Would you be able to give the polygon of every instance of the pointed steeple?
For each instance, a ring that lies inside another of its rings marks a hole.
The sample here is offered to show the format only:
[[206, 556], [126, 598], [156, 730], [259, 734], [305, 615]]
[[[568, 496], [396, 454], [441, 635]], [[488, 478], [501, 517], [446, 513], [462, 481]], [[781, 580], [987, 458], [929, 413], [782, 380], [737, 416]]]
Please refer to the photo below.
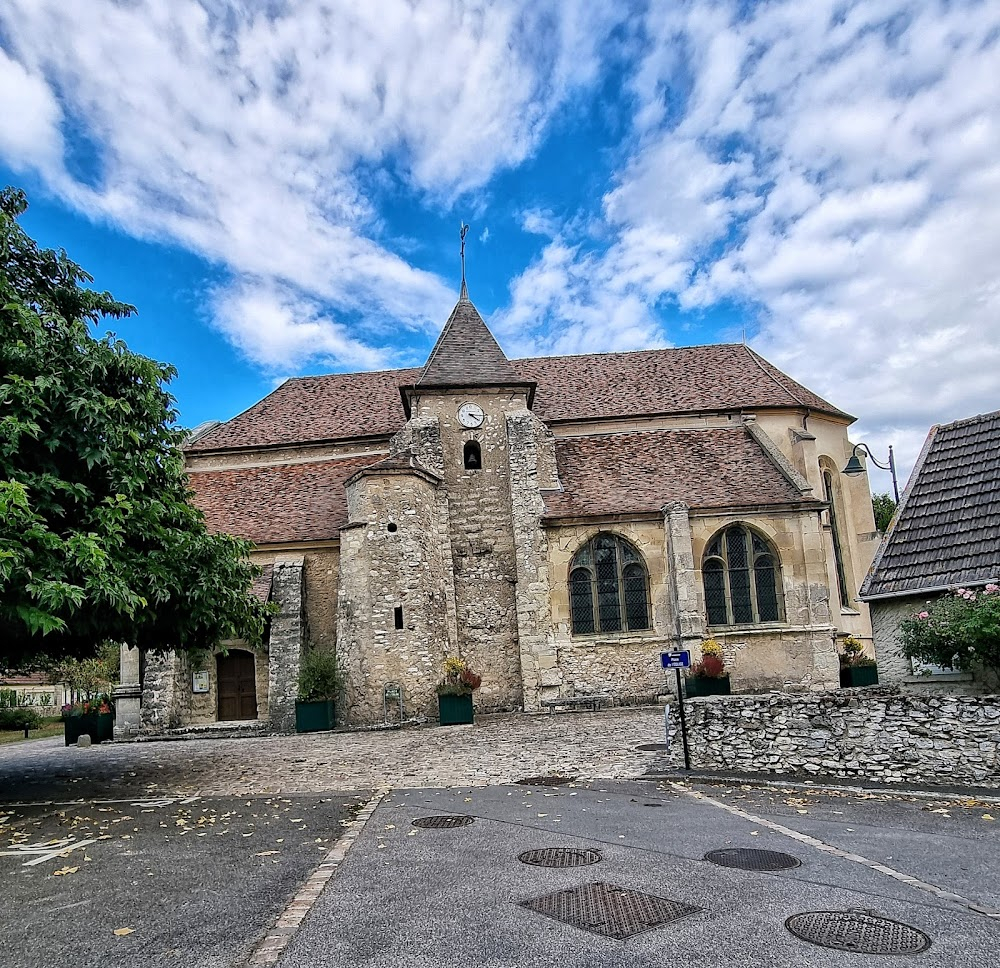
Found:
[[530, 383], [518, 374], [505, 355], [468, 296], [467, 288], [463, 279], [461, 294], [416, 383], [417, 389], [455, 387], [513, 385], [524, 386]]

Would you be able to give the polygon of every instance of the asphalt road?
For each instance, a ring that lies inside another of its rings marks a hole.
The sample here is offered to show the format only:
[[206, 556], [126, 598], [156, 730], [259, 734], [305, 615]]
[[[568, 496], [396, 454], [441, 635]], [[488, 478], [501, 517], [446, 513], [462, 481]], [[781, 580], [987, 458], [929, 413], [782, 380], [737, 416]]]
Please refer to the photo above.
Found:
[[[807, 844], [722, 808], [727, 803], [756, 818], [848, 845], [852, 853], [953, 891], [961, 887], [981, 903], [995, 898], [1000, 857], [995, 829], [983, 804], [934, 813], [936, 801], [878, 799], [703, 787], [686, 792], [664, 783], [607, 783], [554, 788], [509, 787], [395, 791], [385, 799], [279, 962], [283, 966], [408, 966], [630, 966], [869, 966], [883, 962], [979, 968], [1000, 963], [1000, 921], [865, 866]], [[681, 902], [700, 909], [679, 920], [619, 941], [525, 909], [524, 902], [594, 882]], [[796, 938], [784, 927], [786, 918], [804, 911], [864, 909], [917, 928], [932, 939], [929, 950], [902, 959], [821, 948]], [[789, 852], [802, 862], [796, 869], [769, 873], [726, 869], [704, 861], [705, 852], [733, 846]], [[562, 846], [596, 848], [604, 859], [592, 866], [556, 870], [526, 865], [517, 859], [524, 850]], [[411, 825], [416, 817], [467, 814], [475, 822], [455, 829], [422, 829]]]
[[[64, 968], [89, 965], [116, 968], [169, 965], [190, 968], [217, 968], [242, 963], [295, 891], [338, 837], [360, 801], [339, 793], [334, 796], [144, 800], [0, 806], [0, 882], [3, 886], [0, 914], [0, 964], [7, 968]], [[59, 855], [60, 845], [78, 847]]]

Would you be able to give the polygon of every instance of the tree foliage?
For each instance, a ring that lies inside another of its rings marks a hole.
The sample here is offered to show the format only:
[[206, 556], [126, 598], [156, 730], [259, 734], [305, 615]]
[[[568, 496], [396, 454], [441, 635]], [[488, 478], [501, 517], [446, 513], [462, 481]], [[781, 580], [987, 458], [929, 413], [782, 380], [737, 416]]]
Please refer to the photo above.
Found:
[[911, 658], [956, 670], [972, 671], [981, 666], [1000, 674], [1000, 586], [988, 583], [983, 590], [959, 589], [928, 604], [926, 608], [900, 624], [900, 637], [904, 653]]
[[888, 528], [894, 514], [897, 506], [895, 501], [891, 495], [886, 493], [872, 495], [872, 502], [875, 521], [877, 530], [884, 533]]
[[91, 327], [107, 316], [115, 320], [134, 313], [134, 308], [86, 287], [93, 279], [63, 253], [39, 248], [16, 221], [28, 207], [22, 192], [8, 188], [0, 193], [0, 669], [92, 656], [103, 641], [126, 642], [146, 650], [211, 648], [220, 639], [243, 638], [254, 645], [262, 639], [269, 609], [249, 593], [257, 569], [248, 560], [249, 543], [226, 535], [208, 533], [202, 514], [192, 505], [180, 447], [185, 432], [177, 427], [173, 398], [165, 389], [176, 370], [134, 353], [112, 334], [91, 336]]

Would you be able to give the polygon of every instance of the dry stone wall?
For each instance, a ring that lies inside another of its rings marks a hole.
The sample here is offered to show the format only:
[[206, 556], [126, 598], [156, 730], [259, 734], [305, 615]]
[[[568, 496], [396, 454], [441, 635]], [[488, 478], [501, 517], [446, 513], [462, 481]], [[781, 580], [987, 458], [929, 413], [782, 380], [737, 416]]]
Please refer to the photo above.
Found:
[[[804, 695], [772, 694], [698, 699], [686, 703], [692, 767], [744, 772], [851, 777], [880, 782], [961, 783], [1000, 787], [1000, 696], [970, 697], [907, 695], [892, 687]], [[676, 741], [670, 750], [673, 761], [679, 764], [682, 754]]]

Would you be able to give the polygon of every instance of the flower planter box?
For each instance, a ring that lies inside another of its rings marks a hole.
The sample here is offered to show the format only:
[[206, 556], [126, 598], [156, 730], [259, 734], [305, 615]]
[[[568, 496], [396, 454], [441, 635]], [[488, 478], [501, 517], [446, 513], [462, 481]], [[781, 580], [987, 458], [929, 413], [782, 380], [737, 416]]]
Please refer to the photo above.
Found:
[[685, 693], [688, 698], [695, 698], [699, 697], [731, 694], [730, 677], [727, 675], [719, 677], [704, 677], [690, 676], [685, 679]]
[[464, 695], [439, 695], [439, 721], [442, 726], [451, 725], [470, 724], [474, 723], [473, 698], [471, 694]]
[[64, 730], [65, 746], [75, 745], [81, 735], [89, 735], [93, 744], [113, 739], [114, 713], [92, 713], [69, 716], [64, 719]]
[[840, 668], [840, 684], [841, 688], [857, 687], [878, 685], [878, 678], [877, 665], [867, 666], [846, 666]]
[[295, 704], [296, 724], [296, 732], [301, 733], [332, 730], [334, 726], [335, 705], [333, 700], [303, 701], [297, 700]]

